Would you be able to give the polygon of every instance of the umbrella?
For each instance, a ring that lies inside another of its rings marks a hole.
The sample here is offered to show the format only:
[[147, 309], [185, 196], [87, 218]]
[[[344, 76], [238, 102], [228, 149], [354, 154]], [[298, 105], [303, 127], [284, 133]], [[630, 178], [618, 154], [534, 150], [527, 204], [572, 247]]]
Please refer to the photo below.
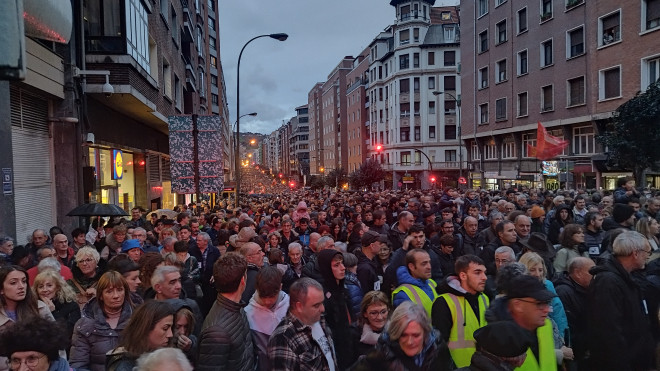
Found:
[[168, 209], [157, 209], [147, 214], [147, 219], [149, 220], [152, 214], [154, 214], [154, 213], [160, 218], [164, 215], [169, 219], [174, 219], [177, 217], [178, 213], [172, 210]]
[[66, 216], [80, 216], [84, 217], [93, 216], [128, 216], [129, 214], [119, 206], [113, 204], [93, 203], [87, 203], [79, 206], [70, 211]]

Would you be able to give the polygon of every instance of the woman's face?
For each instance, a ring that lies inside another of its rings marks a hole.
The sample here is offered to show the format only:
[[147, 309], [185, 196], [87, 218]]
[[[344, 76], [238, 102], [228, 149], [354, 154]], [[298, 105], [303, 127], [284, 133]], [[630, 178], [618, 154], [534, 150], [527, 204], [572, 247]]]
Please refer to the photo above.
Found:
[[8, 240], [10, 241], [7, 241], [1, 245], [0, 246], [0, 252], [1, 252], [7, 255], [11, 255], [13, 253], [14, 245], [13, 241], [12, 240]]
[[424, 342], [424, 332], [422, 327], [415, 321], [411, 321], [408, 325], [402, 334], [398, 341], [401, 349], [407, 356], [412, 357], [419, 354], [423, 350]]
[[568, 217], [568, 210], [566, 209], [562, 209], [560, 212], [560, 216], [562, 220], [566, 220]]
[[386, 245], [382, 247], [381, 248], [378, 254], [380, 260], [381, 260], [385, 261], [389, 259], [391, 251], [390, 248]]
[[112, 287], [105, 289], [102, 293], [103, 304], [104, 308], [115, 311], [120, 309], [123, 305], [125, 296], [125, 291], [123, 287]]
[[77, 262], [78, 266], [83, 274], [84, 275], [88, 277], [92, 277], [96, 272], [97, 264], [96, 260], [94, 259], [90, 256], [86, 256], [81, 259], [81, 260]]
[[119, 243], [120, 245], [126, 238], [126, 232], [116, 232], [118, 233], [114, 233], [114, 235], [115, 241]]
[[173, 316], [170, 315], [165, 317], [156, 323], [155, 327], [150, 331], [148, 338], [150, 348], [154, 350], [162, 348], [167, 347], [173, 335], [172, 331], [173, 321]]
[[19, 302], [25, 299], [26, 295], [27, 295], [28, 285], [26, 274], [20, 271], [11, 271], [6, 277], [2, 285], [2, 289], [0, 292], [4, 297], [6, 301]]
[[337, 224], [334, 228], [334, 234], [338, 234], [340, 231], [340, 226], [338, 225]]
[[373, 331], [380, 332], [384, 327], [387, 321], [389, 312], [387, 306], [382, 303], [375, 303], [367, 306], [366, 312], [364, 316], [367, 322]]
[[178, 314], [176, 319], [175, 328], [175, 334], [180, 335], [186, 335], [190, 334], [190, 326], [188, 320], [186, 316], [182, 314]]
[[346, 269], [343, 263], [343, 259], [333, 259], [331, 263], [331, 268], [333, 275], [337, 281], [345, 278], [345, 273]]
[[8, 361], [10, 361], [10, 367], [13, 367], [12, 364], [18, 364], [18, 368], [14, 370], [46, 371], [50, 369], [50, 362], [45, 354], [35, 351], [23, 351], [19, 352], [13, 352], [10, 357]]
[[655, 219], [651, 219], [651, 222], [649, 227], [651, 234], [655, 236], [656, 235], [659, 233], [660, 233], [660, 223]]
[[275, 247], [279, 245], [279, 240], [277, 236], [272, 234], [269, 240], [272, 247], [273, 246]]
[[128, 283], [129, 289], [132, 292], [136, 292], [138, 288], [141, 283], [141, 281], [139, 277], [139, 270], [128, 272], [124, 275], [124, 277]]
[[52, 279], [46, 279], [36, 286], [36, 290], [39, 298], [43, 298], [52, 299], [56, 296], [58, 289], [57, 285], [54, 283]]
[[579, 244], [584, 243], [585, 239], [584, 231], [581, 229], [580, 228], [572, 237], [572, 238], [575, 244]]
[[544, 280], [545, 276], [545, 274], [543, 266], [540, 262], [529, 267], [528, 266], [528, 271], [530, 275], [537, 278], [542, 281]]

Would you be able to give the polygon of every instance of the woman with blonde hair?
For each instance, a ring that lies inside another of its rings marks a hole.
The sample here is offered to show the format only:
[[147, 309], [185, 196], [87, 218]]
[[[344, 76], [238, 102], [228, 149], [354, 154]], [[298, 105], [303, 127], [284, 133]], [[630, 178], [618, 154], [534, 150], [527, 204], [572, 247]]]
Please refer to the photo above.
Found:
[[647, 216], [643, 216], [645, 217], [640, 218], [635, 225], [635, 230], [645, 236], [649, 242], [652, 252], [650, 259], [651, 260], [658, 258], [660, 255], [660, 242], [656, 236], [660, 233], [660, 223], [654, 218]]
[[51, 270], [47, 270], [38, 274], [35, 279], [32, 289], [34, 294], [47, 305], [56, 321], [66, 326], [66, 334], [69, 340], [72, 336], [74, 327], [76, 323], [81, 317], [80, 308], [76, 300], [76, 295], [72, 288], [66, 283], [58, 272]]

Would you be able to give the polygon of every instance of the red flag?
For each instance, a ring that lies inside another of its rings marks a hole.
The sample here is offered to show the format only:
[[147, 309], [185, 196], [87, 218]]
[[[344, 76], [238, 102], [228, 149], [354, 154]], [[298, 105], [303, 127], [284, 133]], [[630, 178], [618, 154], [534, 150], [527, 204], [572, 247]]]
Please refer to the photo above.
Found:
[[540, 122], [538, 122], [536, 147], [527, 144], [528, 153], [530, 157], [534, 157], [540, 160], [548, 160], [560, 155], [568, 145], [568, 141], [562, 139], [548, 134], [546, 130]]

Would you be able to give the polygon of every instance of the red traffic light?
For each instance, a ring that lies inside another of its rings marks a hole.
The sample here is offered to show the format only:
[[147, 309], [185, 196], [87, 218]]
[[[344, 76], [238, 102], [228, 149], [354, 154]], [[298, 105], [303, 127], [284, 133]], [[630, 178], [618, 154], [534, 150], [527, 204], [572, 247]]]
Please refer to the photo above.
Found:
[[295, 186], [295, 181], [294, 183], [293, 181], [289, 183], [289, 186], [292, 188], [296, 187]]
[[377, 152], [381, 152], [383, 150], [383, 146], [379, 144], [380, 145], [376, 145], [376, 148], [375, 146]]
[[279, 178], [282, 178], [283, 176], [283, 174], [281, 173], [279, 173]]
[[430, 179], [431, 182], [434, 183], [436, 182], [436, 178], [435, 176], [431, 176]]

